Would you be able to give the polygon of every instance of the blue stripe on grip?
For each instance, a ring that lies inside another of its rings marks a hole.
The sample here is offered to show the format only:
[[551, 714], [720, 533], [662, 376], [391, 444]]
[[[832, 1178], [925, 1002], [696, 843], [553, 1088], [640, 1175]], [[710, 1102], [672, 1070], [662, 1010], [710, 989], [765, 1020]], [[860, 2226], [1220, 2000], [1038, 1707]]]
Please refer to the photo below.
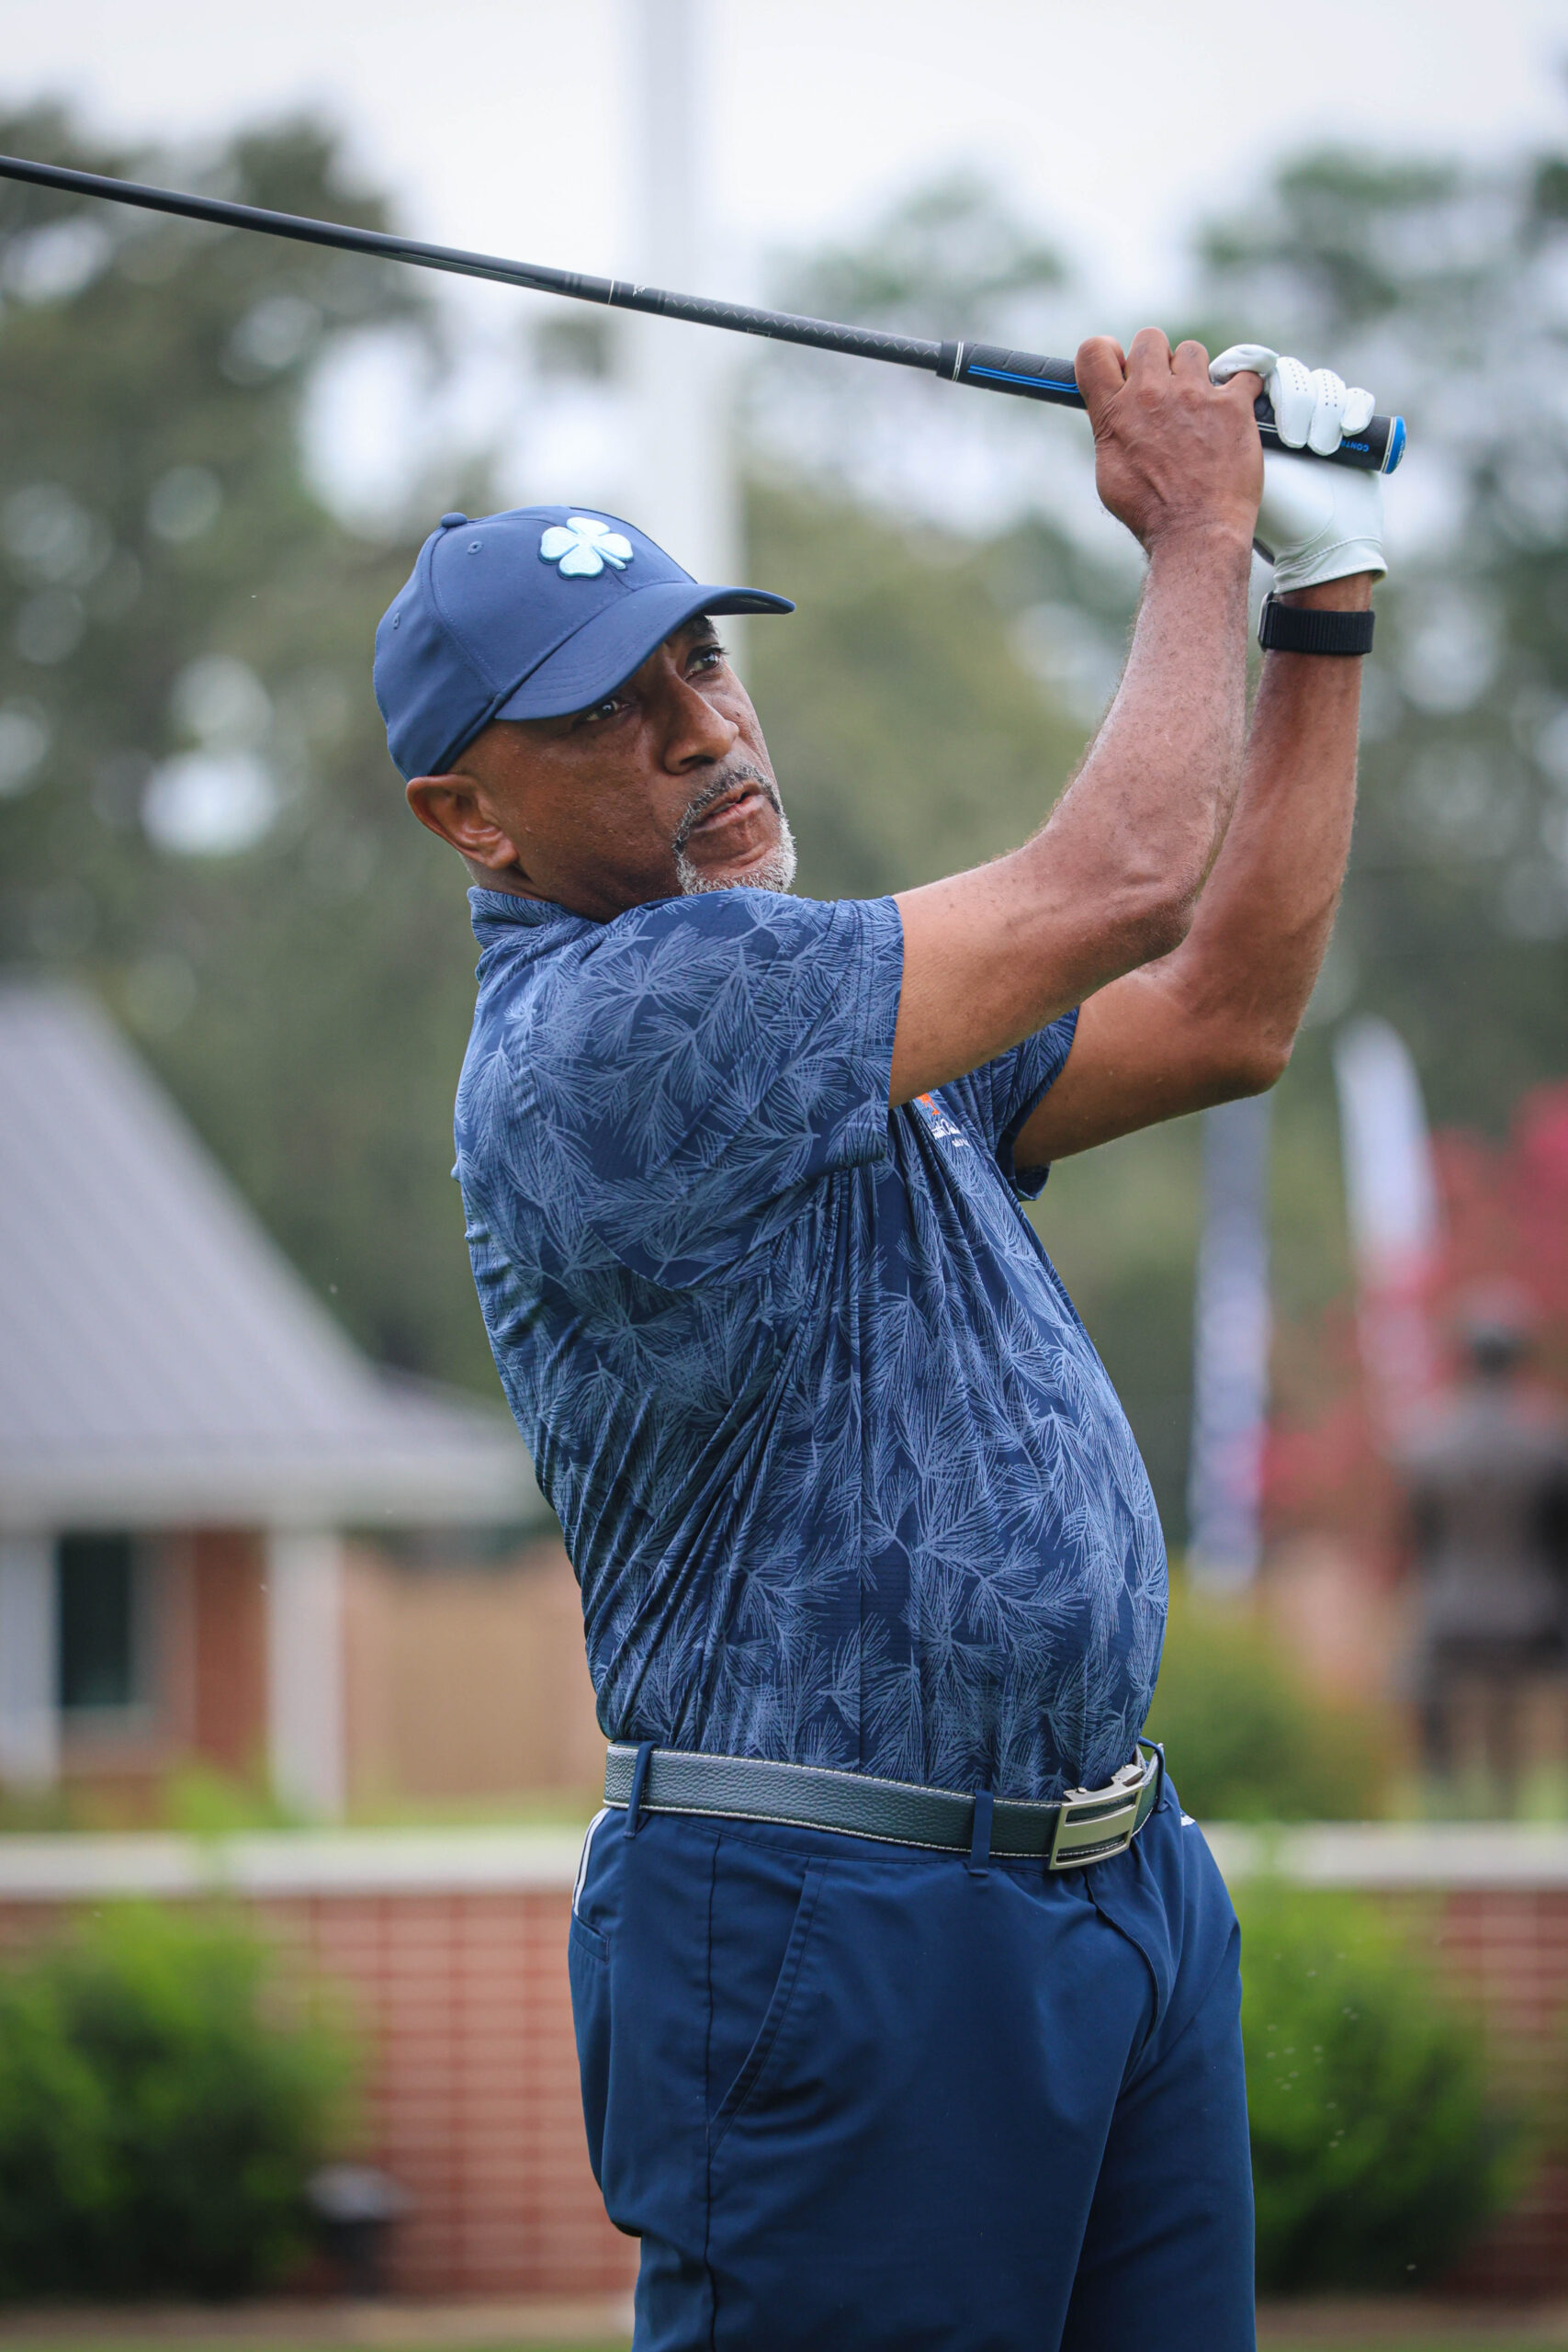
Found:
[[981, 367], [970, 366], [963, 368], [960, 381], [983, 378], [987, 379], [1069, 393], [1075, 398], [1082, 398], [1076, 382], [1063, 382], [1033, 375]]

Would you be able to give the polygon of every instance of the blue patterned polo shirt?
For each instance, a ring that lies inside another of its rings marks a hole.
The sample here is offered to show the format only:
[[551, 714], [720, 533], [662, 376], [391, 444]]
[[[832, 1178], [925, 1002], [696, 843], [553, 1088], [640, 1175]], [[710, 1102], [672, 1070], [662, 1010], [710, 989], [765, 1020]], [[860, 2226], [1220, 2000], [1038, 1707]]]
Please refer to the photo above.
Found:
[[479, 1298], [504, 1388], [578, 1574], [601, 1727], [614, 1738], [849, 1768], [933, 1785], [1038, 1798], [1106, 1780], [1128, 1757], [1153, 1690], [1164, 1622], [1167, 1569], [1156, 1511], [1136, 1445], [1103, 1367], [1020, 1204], [1044, 1177], [1012, 1168], [1012, 1137], [1066, 1061], [1074, 1015], [935, 1093], [889, 1111], [889, 1069], [902, 972], [901, 921], [892, 900], [825, 903], [739, 889], [654, 902], [602, 924], [504, 893], [470, 892], [482, 956], [476, 1017], [457, 1103], [457, 1165]]

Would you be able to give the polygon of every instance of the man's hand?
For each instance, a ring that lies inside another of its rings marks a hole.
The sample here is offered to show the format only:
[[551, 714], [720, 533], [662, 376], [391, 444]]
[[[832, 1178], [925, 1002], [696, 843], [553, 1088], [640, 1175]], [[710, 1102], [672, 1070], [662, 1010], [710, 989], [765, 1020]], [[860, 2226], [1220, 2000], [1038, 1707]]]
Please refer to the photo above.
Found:
[[1262, 454], [1251, 409], [1262, 384], [1238, 369], [1221, 390], [1211, 379], [1207, 353], [1197, 342], [1185, 342], [1173, 352], [1158, 330], [1145, 329], [1135, 337], [1129, 354], [1105, 336], [1088, 340], [1077, 354], [1076, 375], [1095, 435], [1097, 486], [1101, 501], [1151, 553], [1163, 537], [1191, 526], [1253, 530], [1263, 484]]
[[[1382, 554], [1383, 477], [1271, 452], [1264, 459], [1265, 485], [1254, 536], [1260, 551], [1275, 563], [1275, 591], [1280, 594], [1361, 572], [1380, 576], [1388, 569]], [[1280, 437], [1291, 448], [1310, 448], [1322, 456], [1337, 450], [1344, 435], [1360, 431], [1376, 410], [1373, 395], [1325, 369], [1310, 370], [1301, 362], [1258, 345], [1230, 346], [1209, 365], [1215, 384], [1260, 379], [1273, 406]]]

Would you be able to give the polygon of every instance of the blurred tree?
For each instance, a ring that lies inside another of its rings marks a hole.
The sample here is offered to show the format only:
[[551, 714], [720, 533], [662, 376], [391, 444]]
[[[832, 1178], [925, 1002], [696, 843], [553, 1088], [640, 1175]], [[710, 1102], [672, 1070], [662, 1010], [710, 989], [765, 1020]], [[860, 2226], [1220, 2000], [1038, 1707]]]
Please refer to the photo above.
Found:
[[1383, 1726], [1361, 1710], [1325, 1706], [1265, 1626], [1231, 1605], [1193, 1595], [1178, 1583], [1175, 1587], [1148, 1736], [1167, 1745], [1171, 1770], [1185, 1809], [1201, 1821], [1364, 1819], [1381, 1813], [1390, 1769]]
[[[13, 967], [80, 979], [125, 1021], [284, 1245], [377, 1356], [428, 1373], [492, 1383], [449, 1176], [451, 1095], [467, 1031], [474, 954], [458, 874], [411, 824], [389, 762], [368, 678], [373, 626], [412, 559], [393, 517], [385, 542], [355, 537], [311, 494], [300, 463], [298, 413], [312, 370], [350, 337], [392, 324], [433, 335], [418, 279], [387, 266], [6, 186], [0, 206], [0, 958]], [[345, 183], [330, 134], [305, 122], [234, 139], [199, 178], [246, 200], [378, 225], [383, 209]], [[0, 124], [4, 147], [97, 169], [157, 174], [157, 160], [103, 150], [48, 111]]]
[[[750, 368], [748, 421], [754, 450], [795, 479], [843, 490], [857, 505], [871, 501], [906, 520], [933, 519], [972, 538], [1006, 531], [1023, 512], [1051, 516], [1058, 530], [1065, 502], [1082, 521], [1095, 513], [1089, 440], [1081, 421], [1033, 403], [956, 389], [920, 370], [855, 363], [780, 344], [768, 345]], [[953, 335], [1043, 350], [1073, 347], [1077, 336], [1066, 320], [1073, 281], [1059, 254], [987, 180], [959, 173], [909, 191], [882, 209], [853, 240], [780, 259], [770, 292], [784, 308], [928, 338]], [[1104, 540], [1122, 616], [1137, 567], [1131, 551], [1118, 571], [1116, 533], [1108, 526]]]
[[1041, 298], [1058, 294], [1069, 277], [1059, 254], [1010, 207], [991, 183], [964, 170], [913, 188], [886, 209], [861, 240], [820, 248], [795, 266], [792, 300], [810, 304], [812, 312], [856, 323], [931, 335], [938, 331], [930, 322], [941, 317], [944, 331], [974, 338], [1022, 329], [1024, 321], [1040, 313]]
[[804, 488], [758, 487], [747, 510], [750, 562], [759, 578], [780, 584], [800, 607], [787, 621], [754, 624], [748, 637], [747, 673], [802, 849], [800, 888], [816, 896], [867, 895], [919, 884], [1013, 848], [1042, 823], [1082, 751], [1083, 729], [1031, 673], [1020, 621], [1054, 588], [1063, 594], [1049, 550], [1031, 532], [980, 545], [828, 503]]
[[1217, 341], [1262, 331], [1281, 345], [1332, 363], [1410, 417], [1412, 456], [1389, 492], [1398, 556], [1379, 602], [1379, 650], [1368, 668], [1362, 810], [1329, 985], [1337, 1012], [1354, 1002], [1389, 1016], [1413, 1046], [1433, 1113], [1501, 1128], [1524, 1089], [1564, 1069], [1563, 1006], [1568, 1000], [1568, 416], [1548, 389], [1560, 376], [1568, 322], [1568, 160], [1552, 156], [1485, 171], [1324, 153], [1288, 164], [1261, 200], [1209, 233], [1204, 247], [1208, 311]]
[[[1208, 308], [1217, 340], [1257, 332], [1344, 369], [1411, 419], [1411, 458], [1390, 489], [1394, 570], [1379, 596], [1379, 646], [1368, 667], [1360, 816], [1342, 915], [1319, 1001], [1333, 1016], [1354, 1008], [1385, 1013], [1412, 1046], [1432, 1114], [1472, 1132], [1438, 1143], [1446, 1233], [1432, 1300], [1438, 1313], [1476, 1272], [1510, 1273], [1539, 1299], [1549, 1358], [1562, 1376], [1561, 1146], [1546, 1144], [1568, 1059], [1562, 1015], [1568, 998], [1568, 416], [1554, 395], [1568, 324], [1568, 159], [1530, 156], [1483, 170], [1325, 153], [1288, 164], [1263, 202], [1210, 232], [1204, 248]], [[1334, 1531], [1393, 1566], [1399, 1554], [1397, 1498], [1361, 1388], [1349, 1304], [1296, 1292], [1282, 1319], [1270, 1494], [1273, 1524]], [[1333, 1134], [1333, 1102], [1324, 1071], [1308, 1078], [1320, 1131]], [[1513, 1124], [1511, 1153], [1488, 1146]]]

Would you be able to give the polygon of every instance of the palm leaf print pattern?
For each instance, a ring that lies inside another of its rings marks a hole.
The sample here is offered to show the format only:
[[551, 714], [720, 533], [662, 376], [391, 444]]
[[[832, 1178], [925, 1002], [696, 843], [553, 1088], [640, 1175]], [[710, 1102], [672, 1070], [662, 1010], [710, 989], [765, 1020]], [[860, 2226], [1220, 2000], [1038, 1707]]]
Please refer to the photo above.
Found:
[[577, 1568], [602, 1728], [612, 1737], [856, 1769], [930, 1784], [1050, 1799], [1066, 1784], [1103, 1782], [1128, 1756], [1152, 1695], [1167, 1606], [1165, 1550], [1143, 1463], [1107, 1375], [1019, 1204], [1044, 1177], [1012, 1168], [1011, 1138], [1066, 1061], [1073, 1015], [961, 1080], [889, 1112], [889, 1068], [902, 971], [902, 930], [892, 900], [821, 904], [744, 889], [653, 903], [599, 925], [540, 902], [473, 890], [480, 989], [457, 1106], [457, 1162], [477, 1285], [503, 1385]]

